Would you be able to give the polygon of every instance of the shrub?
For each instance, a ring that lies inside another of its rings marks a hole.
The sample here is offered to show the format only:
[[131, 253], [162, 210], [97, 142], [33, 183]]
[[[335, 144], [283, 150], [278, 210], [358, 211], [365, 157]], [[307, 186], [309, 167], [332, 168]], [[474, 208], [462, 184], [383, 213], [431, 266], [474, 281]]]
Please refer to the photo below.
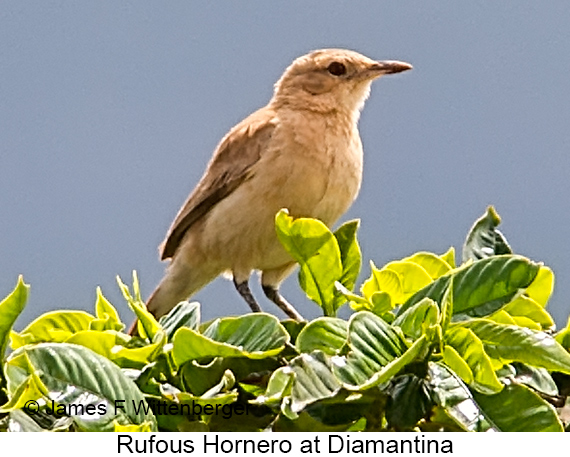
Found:
[[[0, 353], [4, 357], [10, 341], [11, 353], [5, 358], [0, 375], [0, 430], [233, 431], [373, 431], [394, 430], [449, 431], [563, 431], [561, 419], [570, 372], [570, 327], [554, 334], [554, 322], [545, 307], [553, 289], [554, 275], [548, 267], [513, 253], [504, 236], [496, 228], [501, 220], [491, 207], [472, 227], [463, 247], [462, 264], [457, 267], [453, 248], [442, 255], [421, 252], [378, 268], [371, 262], [371, 276], [353, 293], [361, 265], [361, 254], [356, 237], [358, 221], [347, 222], [333, 233], [317, 219], [293, 219], [283, 210], [275, 217], [278, 238], [299, 265], [299, 284], [309, 298], [322, 308], [324, 316], [307, 323], [299, 323], [260, 313], [201, 322], [198, 302], [182, 302], [158, 321], [147, 311], [141, 298], [137, 277], [133, 274], [132, 290], [119, 279], [123, 295], [139, 321], [139, 337], [128, 336], [116, 310], [98, 288], [94, 315], [81, 311], [54, 311], [42, 315], [17, 334], [11, 328], [26, 302], [29, 286], [20, 278], [13, 292], [0, 303]], [[347, 321], [336, 316], [338, 308], [348, 303], [354, 312]]]

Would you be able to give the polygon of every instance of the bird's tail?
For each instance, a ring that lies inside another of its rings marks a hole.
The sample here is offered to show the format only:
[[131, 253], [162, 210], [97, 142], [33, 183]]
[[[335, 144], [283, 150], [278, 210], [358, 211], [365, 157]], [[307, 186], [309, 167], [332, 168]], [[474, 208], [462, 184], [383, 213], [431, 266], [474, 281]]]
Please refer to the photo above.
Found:
[[[146, 303], [147, 310], [153, 314], [157, 319], [170, 312], [173, 307], [182, 301], [186, 300], [214, 279], [220, 272], [216, 270], [208, 271], [204, 268], [181, 268], [180, 264], [172, 263], [169, 267], [165, 276], [157, 287], [152, 293]], [[136, 319], [127, 331], [131, 335], [137, 335], [137, 321]]]
[[[178, 303], [186, 299], [196, 291], [194, 290], [187, 291], [188, 288], [182, 289], [171, 287], [166, 280], [168, 277], [167, 275], [152, 293], [146, 303], [147, 310], [151, 312], [156, 319], [157, 319], [166, 314]], [[128, 330], [128, 334], [134, 336], [138, 335], [137, 325], [139, 320], [135, 319]]]

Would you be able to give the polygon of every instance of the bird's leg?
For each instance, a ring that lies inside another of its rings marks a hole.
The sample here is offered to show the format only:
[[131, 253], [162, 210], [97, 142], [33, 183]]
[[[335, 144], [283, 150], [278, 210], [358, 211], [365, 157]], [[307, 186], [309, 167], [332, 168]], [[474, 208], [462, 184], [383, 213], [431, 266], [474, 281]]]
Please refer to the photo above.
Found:
[[249, 287], [248, 283], [248, 279], [240, 283], [236, 282], [235, 275], [233, 281], [238, 292], [248, 304], [253, 312], [260, 312], [262, 311], [259, 305], [255, 299]]
[[298, 312], [279, 292], [278, 288], [270, 285], [263, 285], [262, 283], [262, 288], [266, 296], [273, 302], [291, 318], [296, 321], [301, 322], [306, 321]]

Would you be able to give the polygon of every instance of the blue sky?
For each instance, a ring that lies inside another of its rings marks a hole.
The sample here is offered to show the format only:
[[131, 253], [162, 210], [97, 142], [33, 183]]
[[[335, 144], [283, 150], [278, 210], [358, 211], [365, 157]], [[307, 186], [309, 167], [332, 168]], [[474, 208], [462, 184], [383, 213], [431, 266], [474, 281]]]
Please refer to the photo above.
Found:
[[[145, 297], [161, 279], [166, 264], [159, 262], [157, 249], [178, 209], [199, 178], [215, 146], [230, 127], [270, 99], [274, 82], [294, 58], [316, 48], [339, 47], [354, 49], [376, 59], [400, 59], [414, 64], [413, 71], [376, 81], [359, 123], [366, 157], [362, 193], [344, 219], [361, 218], [360, 240], [365, 260], [362, 280], [369, 274], [368, 259], [380, 265], [422, 249], [442, 253], [454, 245], [458, 251], [472, 222], [493, 203], [504, 220], [501, 228], [516, 252], [553, 267], [558, 282], [549, 309], [563, 325], [569, 312], [570, 274], [568, 197], [570, 189], [570, 86], [570, 11], [566, 2], [344, 1], [281, 2], [77, 1], [3, 1], [0, 23], [0, 296], [9, 293], [20, 273], [32, 287], [28, 306], [19, 320], [20, 327], [44, 311], [64, 308], [92, 310], [97, 284], [129, 322], [131, 317], [115, 283], [116, 274], [129, 281], [132, 269], [137, 269]], [[228, 280], [219, 279], [197, 294], [205, 318], [248, 311]], [[286, 283], [282, 291], [308, 317], [318, 316], [319, 310], [302, 296], [294, 274]], [[266, 311], [278, 313], [256, 285], [252, 288]]]

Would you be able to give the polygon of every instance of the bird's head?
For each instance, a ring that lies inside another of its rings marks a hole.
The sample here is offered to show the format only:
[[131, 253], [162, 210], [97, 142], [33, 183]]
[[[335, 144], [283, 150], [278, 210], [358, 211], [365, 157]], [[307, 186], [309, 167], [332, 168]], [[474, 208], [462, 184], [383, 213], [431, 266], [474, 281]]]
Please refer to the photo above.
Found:
[[353, 51], [341, 49], [324, 49], [314, 51], [298, 58], [287, 68], [281, 78], [276, 82], [273, 103], [287, 105], [297, 109], [305, 109], [321, 112], [339, 111], [358, 112], [362, 107], [369, 94], [371, 82], [382, 75], [402, 72], [413, 68], [410, 64], [398, 61], [375, 61], [365, 56]]

